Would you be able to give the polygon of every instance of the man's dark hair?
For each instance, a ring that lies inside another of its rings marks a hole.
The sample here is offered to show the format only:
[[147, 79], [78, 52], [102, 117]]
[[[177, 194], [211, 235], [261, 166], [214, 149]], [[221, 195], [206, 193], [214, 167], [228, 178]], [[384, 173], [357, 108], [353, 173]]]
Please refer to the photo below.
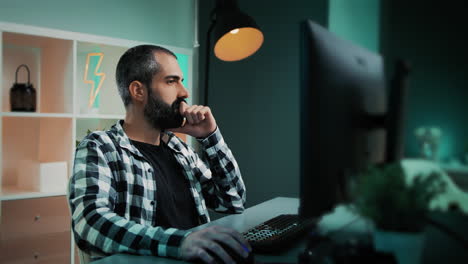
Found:
[[152, 79], [154, 75], [160, 72], [161, 67], [155, 58], [154, 54], [158, 52], [162, 52], [173, 56], [177, 58], [173, 52], [163, 47], [152, 45], [139, 45], [129, 49], [120, 57], [116, 70], [116, 80], [119, 92], [125, 107], [127, 107], [131, 102], [131, 96], [128, 88], [131, 82], [135, 81], [139, 81], [145, 85], [149, 89], [151, 86]]

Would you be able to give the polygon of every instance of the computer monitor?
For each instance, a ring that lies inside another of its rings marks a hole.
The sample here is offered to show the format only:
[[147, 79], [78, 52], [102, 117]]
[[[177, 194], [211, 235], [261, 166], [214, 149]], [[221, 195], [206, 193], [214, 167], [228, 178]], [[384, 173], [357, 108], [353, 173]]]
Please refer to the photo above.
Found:
[[299, 215], [308, 218], [321, 216], [330, 211], [338, 204], [349, 200], [349, 184], [355, 175], [368, 165], [396, 161], [401, 158], [402, 142], [402, 129], [404, 89], [407, 72], [402, 71], [391, 87], [392, 94], [387, 94], [383, 60], [381, 56], [338, 37], [313, 21], [307, 20], [301, 24], [301, 57], [300, 120], [300, 200]]

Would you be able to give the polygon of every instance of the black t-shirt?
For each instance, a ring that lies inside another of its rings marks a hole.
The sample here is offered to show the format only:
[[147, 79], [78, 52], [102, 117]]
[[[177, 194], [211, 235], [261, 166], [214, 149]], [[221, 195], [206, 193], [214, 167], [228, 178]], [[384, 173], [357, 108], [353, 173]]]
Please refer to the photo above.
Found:
[[190, 184], [182, 172], [182, 169], [176, 160], [172, 151], [162, 140], [159, 146], [132, 140], [131, 141], [149, 162], [153, 167], [156, 180], [156, 188], [157, 192], [156, 199], [157, 204], [156, 221], [156, 225], [165, 228], [173, 227], [179, 229], [189, 229], [198, 225], [198, 214], [196, 211], [194, 200], [190, 190]]

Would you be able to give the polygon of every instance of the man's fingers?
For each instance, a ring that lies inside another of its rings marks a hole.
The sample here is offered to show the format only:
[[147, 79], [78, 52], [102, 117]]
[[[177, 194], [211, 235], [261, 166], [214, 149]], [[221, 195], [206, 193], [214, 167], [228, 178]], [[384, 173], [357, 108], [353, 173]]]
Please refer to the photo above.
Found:
[[232, 250], [237, 254], [245, 258], [247, 257], [251, 249], [247, 242], [243, 239], [242, 235], [235, 230], [219, 226], [210, 226], [205, 229], [193, 232], [182, 242], [181, 249], [181, 253], [183, 260], [193, 260], [198, 259], [206, 263], [213, 263], [213, 261], [218, 260], [224, 263], [234, 263], [233, 256], [229, 255]]
[[199, 105], [195, 105], [189, 106], [186, 102], [181, 102], [179, 109], [181, 115], [186, 119], [182, 126], [176, 129], [169, 129], [169, 131], [187, 134], [194, 137], [200, 138], [204, 138], [208, 136], [215, 131], [217, 127], [216, 122], [210, 108], [206, 106]]
[[205, 118], [204, 119], [203, 109], [206, 107], [202, 106], [198, 106], [195, 110], [195, 114], [197, 115], [198, 122], [200, 122], [204, 120]]
[[194, 259], [200, 259], [205, 263], [212, 263], [214, 262], [214, 258], [209, 254], [208, 255], [207, 251], [201, 248], [199, 248], [197, 253], [197, 257]]
[[207, 250], [213, 254], [215, 254], [220, 258], [222, 259], [224, 263], [235, 263], [233, 259], [229, 255], [219, 244], [213, 241], [205, 241], [204, 246]]
[[247, 247], [248, 250], [251, 251], [253, 250], [247, 240], [246, 241], [243, 235], [236, 231], [232, 229], [226, 228], [221, 226], [217, 226], [218, 231], [221, 232], [226, 233], [233, 237], [234, 238], [240, 243], [241, 243], [243, 247]]
[[191, 105], [193, 106], [186, 107], [181, 114], [186, 117], [188, 123], [192, 125], [194, 125], [198, 124], [207, 118], [205, 116], [209, 111], [210, 110], [206, 107], [201, 105]]
[[205, 107], [201, 106], [198, 110], [197, 113], [198, 117], [200, 121], [200, 122], [204, 120], [205, 120], [206, 117], [205, 116], [208, 111], [207, 107]]
[[246, 248], [250, 253], [252, 250], [251, 245], [249, 243], [243, 236], [243, 235], [237, 232], [233, 232], [235, 233], [232, 233], [233, 237], [240, 243], [241, 243], [243, 247], [247, 247]]
[[186, 117], [188, 123], [191, 125], [195, 124], [195, 121], [192, 115], [192, 112], [194, 108], [193, 104], [192, 106], [187, 106], [183, 111], [181, 114]]
[[200, 112], [197, 113], [198, 118], [201, 123], [204, 119], [205, 121], [205, 117], [204, 113], [200, 111]]
[[182, 101], [179, 106], [179, 109], [180, 113], [183, 113], [185, 110], [186, 109], [189, 107], [186, 101]]
[[190, 110], [189, 114], [191, 115], [192, 119], [194, 122], [194, 124], [198, 124], [200, 123], [200, 119], [199, 118], [198, 113], [200, 106], [196, 105], [194, 105]]
[[186, 119], [186, 121], [188, 124], [193, 125], [195, 123], [193, 119], [192, 115], [191, 115], [187, 113], [184, 115]]
[[197, 119], [198, 123], [200, 123], [205, 119], [204, 112], [204, 108], [206, 107], [202, 106], [197, 106], [199, 107], [196, 107], [194, 111], [194, 115], [196, 116], [196, 121]]
[[221, 234], [214, 239], [219, 242], [224, 244], [232, 249], [237, 252], [237, 254], [245, 258], [247, 257], [249, 252], [242, 246], [240, 241], [239, 241], [235, 238], [229, 234], [223, 233], [219, 233]]

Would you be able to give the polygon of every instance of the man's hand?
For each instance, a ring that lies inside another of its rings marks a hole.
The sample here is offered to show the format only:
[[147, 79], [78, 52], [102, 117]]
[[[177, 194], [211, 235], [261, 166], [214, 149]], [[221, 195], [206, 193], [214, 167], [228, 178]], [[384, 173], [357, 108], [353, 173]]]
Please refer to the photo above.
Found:
[[188, 106], [184, 101], [180, 105], [180, 114], [186, 118], [185, 124], [179, 128], [169, 129], [169, 131], [187, 134], [194, 137], [200, 138], [204, 138], [208, 136], [216, 130], [217, 126], [216, 122], [213, 116], [209, 107], [205, 106], [196, 105]]
[[234, 230], [219, 226], [211, 226], [192, 233], [186, 237], [182, 243], [180, 251], [181, 257], [182, 259], [187, 261], [194, 260], [200, 260], [206, 263], [214, 263], [215, 259], [211, 254], [215, 254], [222, 259], [224, 263], [234, 263], [234, 261], [222, 247], [220, 243], [230, 247], [241, 256], [246, 257], [252, 249], [246, 240], [242, 236], [241, 234]]

